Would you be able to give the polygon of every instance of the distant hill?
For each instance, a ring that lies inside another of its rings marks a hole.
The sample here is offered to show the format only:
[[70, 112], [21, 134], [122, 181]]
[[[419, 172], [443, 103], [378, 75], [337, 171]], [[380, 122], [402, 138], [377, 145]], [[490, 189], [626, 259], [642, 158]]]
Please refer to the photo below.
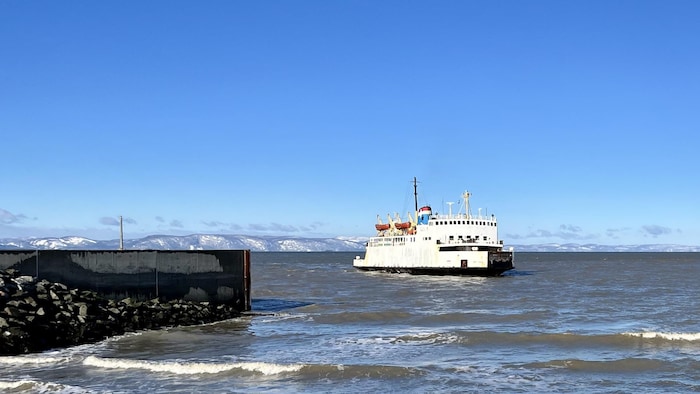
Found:
[[[253, 251], [297, 251], [301, 252], [318, 251], [358, 251], [364, 249], [364, 239], [340, 238], [296, 238], [272, 236], [217, 235], [212, 234], [195, 234], [184, 236], [162, 235], [154, 235], [136, 239], [124, 239], [124, 248], [134, 250], [156, 249], [161, 250], [201, 250], [224, 249], [249, 249]], [[119, 239], [100, 241], [81, 237], [72, 236], [56, 238], [51, 237], [43, 238], [19, 239], [0, 239], [0, 249], [76, 249], [115, 250], [119, 248]]]
[[[312, 252], [335, 251], [363, 251], [367, 238], [360, 237], [310, 238], [274, 236], [262, 236], [207, 234], [194, 234], [185, 236], [163, 235], [153, 235], [142, 238], [124, 240], [124, 248], [134, 250], [156, 249], [161, 250], [247, 249], [257, 252], [265, 251], [274, 252]], [[511, 245], [516, 252], [700, 252], [700, 246], [693, 246], [665, 244], [615, 245], [545, 243], [545, 244]], [[119, 248], [119, 240], [97, 240], [76, 236], [16, 239], [0, 239], [0, 249], [76, 249], [115, 250]]]

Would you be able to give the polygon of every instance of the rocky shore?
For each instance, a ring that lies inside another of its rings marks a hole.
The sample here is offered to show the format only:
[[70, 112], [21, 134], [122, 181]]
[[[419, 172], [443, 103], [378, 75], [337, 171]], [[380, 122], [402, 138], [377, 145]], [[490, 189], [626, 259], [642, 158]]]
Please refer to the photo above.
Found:
[[113, 336], [135, 331], [168, 327], [201, 324], [228, 319], [241, 315], [238, 310], [228, 305], [180, 300], [164, 301], [157, 299], [138, 301], [127, 298], [119, 301], [104, 298], [92, 291], [71, 289], [60, 283], [54, 283], [27, 276], [20, 276], [16, 270], [0, 271], [0, 355], [14, 355], [95, 342]]

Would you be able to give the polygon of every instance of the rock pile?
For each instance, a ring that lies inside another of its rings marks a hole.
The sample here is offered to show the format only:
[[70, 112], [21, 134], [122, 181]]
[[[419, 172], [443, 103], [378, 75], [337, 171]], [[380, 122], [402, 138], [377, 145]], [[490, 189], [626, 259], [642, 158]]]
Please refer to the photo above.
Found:
[[217, 304], [179, 300], [165, 302], [158, 299], [146, 301], [137, 301], [129, 298], [117, 301], [104, 298], [92, 291], [71, 289], [60, 283], [54, 283], [43, 280], [38, 281], [29, 276], [20, 276], [15, 269], [0, 271], [0, 355], [13, 355], [99, 341], [108, 337], [139, 330], [199, 324], [223, 320], [238, 316], [240, 312], [230, 305]]

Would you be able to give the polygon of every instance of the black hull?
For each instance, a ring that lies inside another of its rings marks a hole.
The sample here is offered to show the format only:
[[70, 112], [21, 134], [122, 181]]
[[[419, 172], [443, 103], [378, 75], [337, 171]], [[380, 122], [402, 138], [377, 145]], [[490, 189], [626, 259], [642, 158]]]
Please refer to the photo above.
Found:
[[472, 276], [491, 277], [500, 276], [506, 271], [515, 268], [511, 266], [508, 268], [491, 268], [487, 269], [467, 268], [398, 268], [394, 267], [390, 268], [378, 267], [356, 267], [357, 269], [365, 271], [379, 271], [393, 273], [406, 273], [416, 275], [439, 275], [462, 276]]

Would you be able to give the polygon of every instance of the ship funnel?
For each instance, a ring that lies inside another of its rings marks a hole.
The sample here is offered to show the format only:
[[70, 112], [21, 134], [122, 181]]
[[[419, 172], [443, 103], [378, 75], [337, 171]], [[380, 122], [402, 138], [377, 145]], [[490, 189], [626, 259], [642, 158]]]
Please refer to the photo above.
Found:
[[418, 224], [428, 224], [431, 214], [432, 216], [432, 211], [430, 206], [422, 206], [418, 211]]

